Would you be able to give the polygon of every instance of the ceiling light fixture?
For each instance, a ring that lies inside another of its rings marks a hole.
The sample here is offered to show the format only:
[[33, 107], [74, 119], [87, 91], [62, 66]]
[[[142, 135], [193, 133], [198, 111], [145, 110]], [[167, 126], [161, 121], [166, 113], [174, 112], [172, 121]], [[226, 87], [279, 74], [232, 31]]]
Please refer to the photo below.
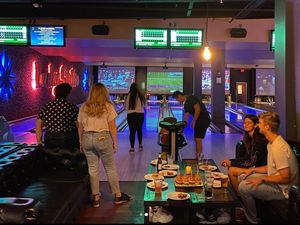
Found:
[[203, 53], [203, 57], [206, 61], [210, 60], [211, 56], [211, 53], [209, 48], [208, 39], [208, 9], [206, 4], [206, 23], [205, 38], [206, 43], [205, 44]]
[[42, 2], [42, 0], [32, 0], [32, 6], [35, 8], [42, 8], [43, 7]]
[[223, 4], [223, 0], [220, 0], [220, 4]]

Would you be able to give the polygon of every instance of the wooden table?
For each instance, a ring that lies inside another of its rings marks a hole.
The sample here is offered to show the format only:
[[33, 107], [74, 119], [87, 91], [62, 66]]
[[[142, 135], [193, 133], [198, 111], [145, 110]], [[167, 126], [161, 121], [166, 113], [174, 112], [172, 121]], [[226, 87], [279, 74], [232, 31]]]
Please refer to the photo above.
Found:
[[[197, 210], [205, 208], [231, 208], [231, 215], [232, 221], [235, 217], [234, 212], [236, 207], [240, 207], [240, 203], [233, 192], [230, 185], [226, 188], [214, 188], [213, 193], [213, 198], [209, 200], [205, 199], [204, 191], [203, 187], [175, 187], [174, 177], [172, 178], [165, 178], [165, 180], [168, 184], [168, 188], [162, 191], [161, 195], [156, 195], [153, 189], [149, 189], [146, 185], [144, 195], [144, 222], [149, 224], [149, 206], [157, 206], [172, 207], [177, 208], [181, 215], [177, 217], [175, 215], [176, 222], [188, 223], [192, 223], [196, 222], [195, 213]], [[168, 193], [175, 191], [180, 191], [189, 193], [191, 197], [187, 200], [181, 201], [171, 200], [167, 198]], [[197, 168], [197, 160], [193, 159], [189, 160], [187, 159], [177, 163], [180, 167], [180, 172], [184, 174], [184, 169], [186, 165], [191, 165], [194, 169]], [[148, 173], [154, 173], [156, 168], [156, 167], [149, 164]], [[199, 169], [202, 179], [202, 184], [204, 179], [204, 172]], [[210, 158], [209, 163], [216, 166], [215, 162]], [[181, 220], [182, 221], [177, 221], [177, 219]]]

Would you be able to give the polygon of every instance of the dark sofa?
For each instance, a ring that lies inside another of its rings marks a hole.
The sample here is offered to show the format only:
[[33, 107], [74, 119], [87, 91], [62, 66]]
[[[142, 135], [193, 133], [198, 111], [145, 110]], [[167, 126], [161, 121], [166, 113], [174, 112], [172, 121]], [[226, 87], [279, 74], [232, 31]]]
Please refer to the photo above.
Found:
[[38, 146], [22, 144], [17, 145], [12, 143], [6, 143], [6, 145], [0, 144], [0, 156], [2, 154], [2, 158], [0, 158], [0, 223], [39, 223], [46, 224], [69, 223], [74, 223], [84, 202], [88, 200], [89, 189], [88, 180], [86, 158], [76, 150], [72, 149], [56, 149], [46, 150]]

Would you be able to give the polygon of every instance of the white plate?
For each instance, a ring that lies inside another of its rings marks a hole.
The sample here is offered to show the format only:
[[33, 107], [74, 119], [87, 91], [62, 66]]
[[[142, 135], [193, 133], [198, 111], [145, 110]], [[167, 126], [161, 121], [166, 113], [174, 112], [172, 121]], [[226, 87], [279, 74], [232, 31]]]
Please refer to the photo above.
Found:
[[[190, 195], [188, 193], [182, 192], [171, 192], [167, 194], [168, 198], [168, 199], [177, 200], [186, 200], [190, 198]], [[178, 197], [180, 194], [184, 194], [186, 196], [182, 198]]]
[[[155, 189], [155, 186], [154, 181], [149, 182], [147, 183], [147, 187], [151, 189]], [[164, 181], [162, 183], [162, 189], [167, 188], [168, 187], [168, 183]]]
[[220, 172], [212, 172], [212, 175], [214, 179], [221, 179], [221, 178], [224, 174]]
[[165, 177], [173, 177], [177, 175], [177, 172], [173, 170], [163, 170], [159, 172], [159, 174]]
[[[157, 164], [157, 160], [159, 159], [154, 159], [153, 161], [152, 159], [150, 163], [152, 163], [150, 164], [156, 166]], [[162, 163], [163, 165], [168, 163], [167, 162], [166, 160], [162, 160]]]
[[217, 170], [217, 167], [212, 165], [201, 165], [200, 164], [199, 169], [203, 170], [207, 170], [208, 169], [212, 171]]
[[162, 166], [163, 169], [168, 170], [178, 170], [179, 169], [179, 165], [175, 164], [166, 164]]
[[165, 177], [159, 174], [157, 175], [159, 176], [155, 176], [152, 172], [152, 174], [148, 174], [144, 175], [144, 177], [146, 180], [153, 181], [155, 179], [162, 179], [163, 181], [164, 178]]

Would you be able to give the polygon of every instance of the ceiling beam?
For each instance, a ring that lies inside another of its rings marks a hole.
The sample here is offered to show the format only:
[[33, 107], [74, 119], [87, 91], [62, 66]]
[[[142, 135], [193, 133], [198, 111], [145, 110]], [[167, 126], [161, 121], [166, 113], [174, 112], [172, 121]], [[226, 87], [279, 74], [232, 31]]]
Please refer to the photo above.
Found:
[[194, 3], [194, 1], [190, 1], [188, 6], [187, 17], [190, 17], [191, 15]]
[[265, 2], [265, 0], [253, 0], [251, 1], [240, 11], [232, 18], [230, 22], [231, 22], [235, 19], [241, 19], [245, 18], [252, 12]]

